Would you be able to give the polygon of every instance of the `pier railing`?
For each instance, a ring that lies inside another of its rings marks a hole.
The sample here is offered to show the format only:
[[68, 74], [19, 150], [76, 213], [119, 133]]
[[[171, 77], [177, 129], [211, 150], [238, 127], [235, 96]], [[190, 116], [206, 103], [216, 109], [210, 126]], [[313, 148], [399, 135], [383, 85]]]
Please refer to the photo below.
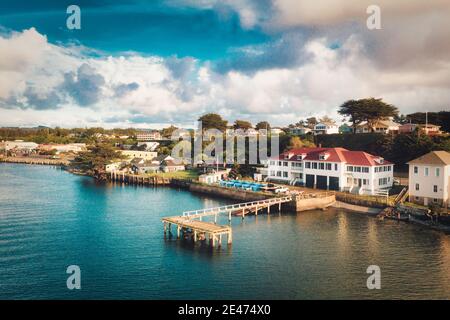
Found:
[[268, 206], [292, 201], [292, 196], [284, 196], [286, 197], [273, 198], [262, 200], [235, 204], [218, 207], [201, 209], [188, 211], [183, 212], [182, 216], [188, 218], [193, 218], [211, 215], [215, 215], [218, 213], [223, 212], [236, 211], [240, 209], [247, 209], [260, 207], [264, 207]]

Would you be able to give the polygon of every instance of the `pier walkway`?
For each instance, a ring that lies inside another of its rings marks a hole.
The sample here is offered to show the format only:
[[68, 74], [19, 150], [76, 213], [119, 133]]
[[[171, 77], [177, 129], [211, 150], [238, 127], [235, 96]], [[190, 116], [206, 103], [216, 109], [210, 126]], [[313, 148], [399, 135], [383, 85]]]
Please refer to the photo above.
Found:
[[[171, 232], [171, 228], [172, 224], [176, 226], [177, 238], [183, 233], [183, 237], [190, 235], [194, 242], [201, 240], [209, 240], [209, 244], [214, 247], [217, 241], [218, 246], [221, 246], [222, 240], [222, 236], [226, 235], [228, 244], [232, 244], [232, 230], [230, 226], [217, 225], [217, 216], [221, 213], [227, 213], [230, 222], [232, 214], [241, 214], [243, 220], [246, 213], [253, 212], [256, 216], [259, 210], [267, 209], [267, 213], [270, 213], [270, 207], [277, 204], [281, 212], [281, 204], [292, 201], [292, 196], [284, 196], [286, 197], [273, 198], [262, 200], [242, 203], [218, 207], [187, 211], [183, 212], [182, 216], [166, 217], [161, 219], [164, 224], [164, 233]], [[208, 216], [214, 216], [214, 222], [205, 222], [201, 219]]]

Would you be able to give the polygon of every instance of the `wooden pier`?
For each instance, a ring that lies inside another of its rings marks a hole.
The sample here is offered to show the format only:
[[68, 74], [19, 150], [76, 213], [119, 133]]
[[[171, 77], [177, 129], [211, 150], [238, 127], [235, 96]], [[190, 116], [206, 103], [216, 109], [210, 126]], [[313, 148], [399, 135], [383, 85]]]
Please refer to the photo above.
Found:
[[216, 241], [219, 248], [222, 244], [222, 238], [224, 235], [227, 236], [227, 243], [230, 244], [232, 243], [232, 231], [230, 226], [224, 226], [218, 225], [214, 223], [209, 222], [205, 222], [197, 220], [190, 220], [184, 217], [173, 217], [163, 218], [162, 220], [164, 224], [164, 233], [171, 233], [171, 226], [172, 224], [176, 226], [177, 238], [180, 238], [181, 234], [183, 234], [183, 238], [187, 233], [191, 233], [191, 237], [194, 243], [200, 240], [209, 240], [210, 246], [215, 247]]
[[[243, 220], [245, 215], [251, 212], [257, 215], [260, 210], [266, 209], [268, 214], [270, 214], [270, 207], [274, 205], [278, 205], [278, 210], [281, 211], [281, 204], [292, 201], [292, 196], [285, 196], [287, 197], [274, 198], [224, 206], [183, 212], [182, 216], [167, 217], [162, 219], [164, 226], [164, 234], [172, 234], [171, 226], [175, 225], [178, 239], [183, 232], [183, 237], [189, 234], [194, 242], [200, 240], [209, 240], [209, 243], [213, 248], [216, 244], [220, 247], [222, 243], [222, 237], [227, 235], [227, 241], [228, 245], [232, 245], [232, 230], [231, 226], [217, 225], [217, 218], [220, 213], [227, 213], [230, 222], [232, 213], [241, 213]], [[202, 217], [214, 216], [214, 222], [208, 222], [202, 221]]]

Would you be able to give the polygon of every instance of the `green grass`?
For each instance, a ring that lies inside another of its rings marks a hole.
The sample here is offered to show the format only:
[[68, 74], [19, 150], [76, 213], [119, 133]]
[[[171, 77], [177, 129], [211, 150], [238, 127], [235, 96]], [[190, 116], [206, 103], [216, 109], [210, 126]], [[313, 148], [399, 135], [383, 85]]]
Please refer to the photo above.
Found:
[[199, 174], [198, 171], [194, 170], [184, 170], [186, 171], [181, 171], [162, 173], [164, 172], [156, 173], [151, 173], [147, 174], [147, 176], [156, 177], [166, 178], [183, 179], [198, 179]]

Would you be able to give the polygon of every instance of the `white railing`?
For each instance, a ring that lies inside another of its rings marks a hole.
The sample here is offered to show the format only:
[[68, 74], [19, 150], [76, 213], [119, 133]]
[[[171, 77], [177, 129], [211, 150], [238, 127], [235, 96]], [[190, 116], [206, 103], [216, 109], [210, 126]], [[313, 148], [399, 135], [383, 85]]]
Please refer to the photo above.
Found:
[[188, 211], [183, 212], [183, 217], [193, 218], [208, 215], [213, 215], [217, 214], [221, 212], [234, 211], [234, 210], [243, 209], [251, 207], [255, 207], [261, 205], [269, 205], [281, 203], [288, 202], [292, 200], [292, 196], [287, 196], [285, 197], [273, 198], [262, 200], [236, 204], [210, 208], [201, 209]]

